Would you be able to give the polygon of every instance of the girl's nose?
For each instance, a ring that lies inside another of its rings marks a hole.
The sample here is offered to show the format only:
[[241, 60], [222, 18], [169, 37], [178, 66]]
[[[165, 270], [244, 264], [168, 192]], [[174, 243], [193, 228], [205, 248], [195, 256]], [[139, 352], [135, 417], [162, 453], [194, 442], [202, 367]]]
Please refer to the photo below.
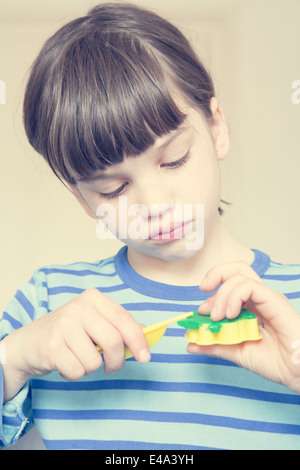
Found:
[[137, 190], [135, 199], [137, 203], [141, 206], [141, 214], [144, 218], [155, 217], [161, 217], [166, 213], [172, 211], [175, 205], [175, 201], [173, 196], [173, 192], [164, 185], [156, 180], [150, 184], [145, 184]]

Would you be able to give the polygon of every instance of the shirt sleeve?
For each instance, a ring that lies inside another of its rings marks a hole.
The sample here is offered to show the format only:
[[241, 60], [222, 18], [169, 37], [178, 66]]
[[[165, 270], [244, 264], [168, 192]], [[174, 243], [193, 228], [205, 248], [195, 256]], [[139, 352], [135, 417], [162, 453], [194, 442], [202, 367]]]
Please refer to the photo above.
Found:
[[41, 270], [36, 270], [29, 282], [19, 285], [14, 296], [6, 305], [2, 316], [0, 320], [0, 406], [1, 410], [0, 417], [0, 448], [6, 447], [12, 445], [22, 436], [33, 427], [30, 380], [21, 389], [10, 401], [3, 403], [4, 390], [3, 387], [3, 377], [1, 365], [8, 359], [5, 355], [5, 349], [1, 343], [2, 339], [17, 329], [31, 322], [40, 316], [47, 312], [47, 284], [45, 279], [45, 275]]

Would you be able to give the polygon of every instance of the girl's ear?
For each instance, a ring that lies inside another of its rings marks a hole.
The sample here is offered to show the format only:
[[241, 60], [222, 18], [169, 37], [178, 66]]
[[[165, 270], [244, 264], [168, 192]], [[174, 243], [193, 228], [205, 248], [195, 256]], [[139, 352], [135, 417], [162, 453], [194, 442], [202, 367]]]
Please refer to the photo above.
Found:
[[69, 185], [69, 187], [72, 192], [87, 214], [91, 217], [96, 219], [98, 218], [94, 212], [87, 203], [82, 195], [75, 185]]
[[224, 160], [228, 154], [230, 145], [229, 133], [225, 118], [224, 113], [216, 98], [212, 97], [210, 102], [210, 106], [212, 114], [211, 124], [210, 125], [214, 142], [216, 152], [218, 160]]

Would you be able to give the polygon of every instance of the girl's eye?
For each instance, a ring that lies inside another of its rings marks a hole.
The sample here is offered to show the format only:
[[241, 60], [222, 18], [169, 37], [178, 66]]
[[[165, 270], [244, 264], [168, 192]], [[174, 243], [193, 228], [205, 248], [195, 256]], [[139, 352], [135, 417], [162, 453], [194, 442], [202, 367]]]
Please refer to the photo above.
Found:
[[114, 191], [109, 193], [98, 193], [103, 197], [108, 199], [112, 199], [120, 195], [128, 184], [127, 182], [123, 184], [118, 188]]
[[178, 160], [173, 162], [162, 164], [161, 167], [165, 167], [175, 169], [180, 167], [185, 164], [188, 160], [190, 155], [190, 152], [187, 152], [187, 153], [185, 156]]
[[[162, 164], [161, 167], [165, 167], [173, 169], [176, 169], [182, 166], [188, 161], [190, 154], [190, 152], [186, 152], [188, 153], [183, 157], [173, 162]], [[101, 196], [107, 199], [112, 199], [118, 197], [123, 192], [125, 188], [128, 184], [128, 182], [126, 182], [123, 184], [118, 188], [114, 191], [109, 193], [99, 193]]]

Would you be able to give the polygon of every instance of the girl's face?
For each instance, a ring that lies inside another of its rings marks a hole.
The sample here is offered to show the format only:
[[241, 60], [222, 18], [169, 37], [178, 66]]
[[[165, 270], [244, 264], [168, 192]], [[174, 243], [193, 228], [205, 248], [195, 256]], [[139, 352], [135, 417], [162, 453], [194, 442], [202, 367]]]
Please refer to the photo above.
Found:
[[[79, 182], [72, 190], [90, 216], [101, 219], [108, 228], [131, 249], [150, 256], [170, 261], [187, 259], [200, 250], [218, 215], [221, 193], [220, 175], [218, 161], [226, 156], [228, 148], [228, 138], [227, 129], [222, 112], [213, 97], [211, 104], [213, 118], [211, 126], [200, 112], [192, 108], [182, 109], [188, 117], [178, 129], [158, 139], [152, 147], [138, 157], [128, 157], [121, 162], [95, 174], [95, 179]], [[104, 236], [104, 232], [99, 229], [99, 237]]]

